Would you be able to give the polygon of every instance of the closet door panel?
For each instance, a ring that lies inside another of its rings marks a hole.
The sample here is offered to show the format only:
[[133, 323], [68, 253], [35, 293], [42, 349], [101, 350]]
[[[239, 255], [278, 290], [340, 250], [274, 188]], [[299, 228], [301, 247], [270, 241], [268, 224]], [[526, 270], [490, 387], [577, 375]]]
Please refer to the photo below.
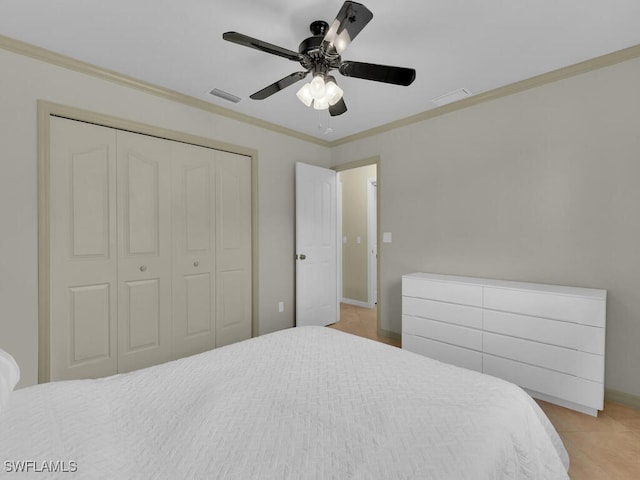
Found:
[[171, 319], [171, 151], [166, 140], [127, 132], [117, 131], [118, 155], [118, 237], [119, 241], [118, 274], [118, 372], [124, 372], [141, 368], [172, 359]]
[[[231, 270], [221, 272], [220, 277], [219, 292], [222, 305], [218, 324], [219, 328], [222, 332], [231, 332], [233, 330], [239, 330], [244, 339], [250, 337], [250, 332], [246, 328], [247, 314], [244, 302], [244, 284], [246, 280], [246, 276], [244, 270]], [[229, 339], [229, 343], [239, 340], [233, 340]], [[226, 334], [230, 337], [230, 333]]]
[[49, 380], [60, 380], [106, 376], [117, 373], [116, 217], [116, 132], [111, 129], [51, 116], [50, 123], [50, 180], [49, 184], [50, 264], [50, 357]]
[[[212, 323], [211, 293], [212, 287], [211, 274], [186, 275], [184, 278], [186, 297], [186, 309], [184, 338], [189, 339], [197, 336], [208, 337], [212, 340], [214, 331]], [[207, 342], [203, 349], [204, 350], [213, 348], [213, 342]], [[195, 350], [188, 353], [197, 353]]]
[[108, 146], [104, 145], [91, 150], [74, 154], [71, 160], [71, 196], [70, 201], [71, 257], [76, 258], [88, 257], [108, 259], [110, 251], [110, 214], [109, 155]]
[[123, 348], [127, 352], [133, 352], [160, 346], [160, 327], [161, 323], [160, 310], [160, 279], [148, 279], [139, 281], [126, 282], [122, 292], [124, 296], [120, 299], [128, 308], [126, 314], [126, 324], [129, 328], [125, 335], [129, 343]]
[[215, 151], [207, 148], [172, 142], [173, 156], [172, 168], [173, 212], [173, 340], [176, 357], [190, 355], [211, 349], [215, 346], [215, 202]]
[[213, 152], [190, 147], [192, 158], [175, 163], [181, 169], [182, 187], [181, 191], [184, 197], [182, 208], [184, 227], [185, 251], [195, 254], [204, 253], [210, 255], [213, 238], [213, 223], [214, 207], [213, 202], [215, 198], [214, 189], [214, 173]]
[[246, 156], [224, 152], [217, 152], [216, 157], [217, 176], [216, 181], [216, 279], [218, 286], [216, 293], [216, 346], [221, 346], [243, 340], [251, 337], [252, 302], [251, 291], [251, 158]]
[[91, 362], [99, 362], [107, 360], [111, 357], [111, 343], [110, 339], [111, 311], [110, 304], [111, 296], [110, 285], [107, 283], [98, 285], [88, 285], [69, 288], [70, 298], [70, 367], [79, 366]]
[[123, 164], [127, 170], [126, 176], [127, 188], [123, 197], [124, 206], [123, 213], [125, 219], [124, 228], [124, 253], [129, 256], [138, 255], [152, 255], [157, 257], [160, 242], [159, 235], [160, 211], [159, 184], [160, 166], [157, 159], [149, 158], [132, 149], [126, 152], [127, 158]]

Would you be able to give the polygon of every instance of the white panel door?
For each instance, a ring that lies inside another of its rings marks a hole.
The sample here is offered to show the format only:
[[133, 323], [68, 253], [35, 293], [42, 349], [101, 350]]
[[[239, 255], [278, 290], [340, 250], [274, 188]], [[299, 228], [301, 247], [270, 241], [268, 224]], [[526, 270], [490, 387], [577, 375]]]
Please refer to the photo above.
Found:
[[252, 334], [252, 326], [251, 253], [252, 232], [251, 217], [251, 157], [219, 151], [216, 154], [216, 328], [216, 346], [218, 347], [249, 338]]
[[148, 136], [118, 131], [117, 135], [118, 157], [118, 287], [118, 372], [125, 372], [163, 362], [172, 359], [171, 287], [171, 149], [165, 140]]
[[116, 222], [116, 132], [111, 129], [51, 116], [50, 125], [50, 306], [50, 380], [58, 380], [101, 377], [117, 373], [117, 308], [116, 275], [117, 271]]
[[175, 357], [180, 357], [195, 354], [214, 348], [215, 344], [215, 182], [215, 150], [176, 142], [171, 142], [173, 154], [172, 168], [173, 222], [173, 336]]
[[337, 214], [336, 171], [296, 162], [296, 326], [318, 325], [323, 326], [339, 321], [337, 278]]

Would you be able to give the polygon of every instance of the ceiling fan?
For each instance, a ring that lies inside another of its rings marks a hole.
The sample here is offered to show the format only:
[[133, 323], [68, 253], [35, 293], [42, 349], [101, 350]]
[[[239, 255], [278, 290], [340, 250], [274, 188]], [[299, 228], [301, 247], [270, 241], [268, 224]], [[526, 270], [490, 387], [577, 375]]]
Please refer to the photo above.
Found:
[[302, 87], [296, 95], [306, 105], [320, 110], [328, 108], [331, 116], [341, 115], [348, 110], [342, 96], [343, 92], [330, 72], [335, 69], [344, 76], [376, 81], [397, 85], [408, 86], [415, 80], [415, 69], [351, 61], [341, 59], [341, 55], [351, 42], [374, 16], [364, 5], [346, 0], [330, 28], [327, 22], [319, 20], [311, 23], [310, 28], [312, 35], [301, 42], [297, 52], [232, 31], [223, 34], [223, 39], [241, 45], [299, 62], [305, 70], [292, 73], [249, 96], [255, 100], [262, 100], [305, 78], [311, 72], [314, 79]]

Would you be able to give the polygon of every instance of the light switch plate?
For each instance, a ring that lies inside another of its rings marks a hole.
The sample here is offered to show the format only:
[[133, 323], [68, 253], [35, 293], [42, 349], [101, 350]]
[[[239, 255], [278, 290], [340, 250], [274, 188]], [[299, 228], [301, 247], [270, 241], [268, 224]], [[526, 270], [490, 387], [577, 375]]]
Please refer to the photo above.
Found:
[[390, 232], [383, 232], [383, 239], [382, 237], [383, 243], [392, 243], [392, 233]]

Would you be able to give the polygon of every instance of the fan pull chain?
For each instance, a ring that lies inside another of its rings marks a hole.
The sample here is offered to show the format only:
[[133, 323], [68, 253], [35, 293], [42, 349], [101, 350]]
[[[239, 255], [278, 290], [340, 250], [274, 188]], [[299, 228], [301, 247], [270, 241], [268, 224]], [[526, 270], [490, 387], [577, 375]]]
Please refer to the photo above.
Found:
[[[330, 120], [329, 109], [323, 110], [318, 110], [318, 130], [322, 132], [326, 136], [334, 131], [330, 125]], [[326, 128], [323, 122], [323, 117], [326, 117]]]
[[329, 111], [328, 109], [326, 110], [327, 114], [327, 124], [324, 134], [327, 135], [333, 132], [333, 128], [330, 125], [331, 117], [329, 113]]

